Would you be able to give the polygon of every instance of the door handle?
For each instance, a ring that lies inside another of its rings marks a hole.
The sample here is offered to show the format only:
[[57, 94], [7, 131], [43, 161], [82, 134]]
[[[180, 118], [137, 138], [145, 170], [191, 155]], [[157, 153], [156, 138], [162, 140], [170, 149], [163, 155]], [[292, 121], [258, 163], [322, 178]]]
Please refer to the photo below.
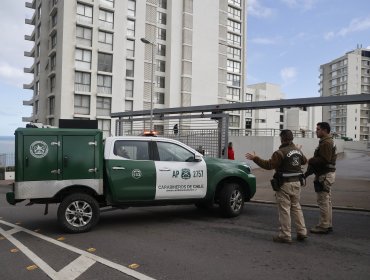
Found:
[[27, 155], [25, 158], [25, 166], [28, 167], [29, 163], [29, 159]]
[[60, 169], [55, 169], [57, 170], [51, 170], [51, 174], [61, 174]]
[[113, 165], [112, 170], [125, 170], [125, 168], [120, 166], [114, 166]]
[[158, 170], [160, 171], [170, 171], [170, 168], [162, 168], [160, 169]]

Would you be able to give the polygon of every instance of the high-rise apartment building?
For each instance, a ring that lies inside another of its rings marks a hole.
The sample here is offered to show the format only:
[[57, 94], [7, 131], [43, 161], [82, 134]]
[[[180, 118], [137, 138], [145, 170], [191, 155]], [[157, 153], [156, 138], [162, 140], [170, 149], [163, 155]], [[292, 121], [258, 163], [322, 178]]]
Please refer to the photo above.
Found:
[[[23, 86], [33, 91], [33, 97], [23, 104], [33, 106], [33, 115], [22, 120], [58, 125], [58, 119], [97, 119], [99, 126], [107, 136], [115, 130], [110, 118], [110, 113], [137, 110], [150, 109], [152, 97], [154, 108], [180, 107], [243, 101], [244, 84], [246, 0], [34, 0], [25, 6], [34, 10], [32, 18], [26, 19], [26, 23], [36, 26], [31, 35], [25, 35], [26, 40], [34, 41], [34, 47], [24, 55], [33, 58], [35, 63], [24, 72], [33, 74], [34, 78], [32, 82]], [[231, 128], [241, 128], [241, 113], [231, 113]], [[154, 124], [158, 127], [164, 126], [165, 122], [156, 120]], [[151, 96], [152, 65], [154, 86]]]
[[[320, 66], [320, 96], [326, 96], [350, 95], [357, 94], [370, 94], [370, 49], [358, 48], [326, 64]], [[346, 136], [358, 140], [369, 140], [370, 132], [370, 121], [369, 104], [361, 104], [359, 105], [336, 105], [323, 107], [323, 120], [330, 123], [333, 131], [341, 136]]]

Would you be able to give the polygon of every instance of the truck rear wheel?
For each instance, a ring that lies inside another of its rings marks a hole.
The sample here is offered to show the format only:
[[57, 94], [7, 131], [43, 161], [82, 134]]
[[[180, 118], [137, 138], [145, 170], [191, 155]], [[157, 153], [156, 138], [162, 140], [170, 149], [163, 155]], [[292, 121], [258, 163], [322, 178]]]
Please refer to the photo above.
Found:
[[243, 211], [244, 203], [244, 195], [241, 187], [236, 183], [227, 183], [223, 188], [221, 191], [220, 196], [220, 201], [219, 199], [220, 206], [222, 213], [225, 217], [233, 217], [237, 216]]
[[98, 202], [91, 196], [87, 194], [81, 193], [76, 193], [68, 196], [63, 199], [59, 206], [57, 214], [58, 218], [58, 222], [64, 231], [72, 233], [80, 233], [89, 231], [93, 226], [95, 226], [99, 219], [100, 213]]

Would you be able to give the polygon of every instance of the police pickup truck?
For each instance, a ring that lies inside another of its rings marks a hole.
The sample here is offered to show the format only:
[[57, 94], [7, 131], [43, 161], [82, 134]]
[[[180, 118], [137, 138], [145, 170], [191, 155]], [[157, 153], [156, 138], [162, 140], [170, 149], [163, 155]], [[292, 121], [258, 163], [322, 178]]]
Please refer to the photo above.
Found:
[[101, 131], [96, 129], [23, 128], [18, 128], [15, 133], [16, 148], [15, 155], [15, 180], [12, 192], [7, 193], [7, 202], [13, 205], [24, 200], [29, 200], [30, 204], [45, 204], [45, 214], [49, 203], [60, 203], [57, 212], [58, 222], [65, 231], [75, 233], [88, 231], [99, 221], [101, 207], [124, 208], [134, 206], [171, 205], [180, 204], [192, 204], [204, 208], [218, 204], [224, 216], [231, 217], [238, 216], [243, 210], [244, 202], [252, 198], [256, 190], [255, 176], [251, 174], [249, 166], [244, 163], [222, 159], [204, 157], [195, 150], [178, 141], [160, 137], [126, 136], [108, 137], [103, 141]]

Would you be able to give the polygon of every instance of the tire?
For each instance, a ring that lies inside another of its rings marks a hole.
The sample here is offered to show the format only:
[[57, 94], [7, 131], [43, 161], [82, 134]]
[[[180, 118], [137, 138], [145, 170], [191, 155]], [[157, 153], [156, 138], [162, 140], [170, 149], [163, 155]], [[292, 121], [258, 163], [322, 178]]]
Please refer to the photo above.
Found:
[[220, 193], [220, 201], [219, 199], [220, 206], [223, 216], [228, 217], [235, 217], [241, 214], [243, 210], [245, 200], [243, 192], [241, 187], [236, 183], [228, 183], [226, 184], [225, 184]]
[[57, 215], [59, 224], [64, 231], [71, 233], [81, 233], [89, 231], [92, 227], [96, 225], [99, 219], [100, 214], [100, 210], [98, 202], [91, 196], [87, 194], [81, 193], [76, 193], [65, 197], [59, 205]]

